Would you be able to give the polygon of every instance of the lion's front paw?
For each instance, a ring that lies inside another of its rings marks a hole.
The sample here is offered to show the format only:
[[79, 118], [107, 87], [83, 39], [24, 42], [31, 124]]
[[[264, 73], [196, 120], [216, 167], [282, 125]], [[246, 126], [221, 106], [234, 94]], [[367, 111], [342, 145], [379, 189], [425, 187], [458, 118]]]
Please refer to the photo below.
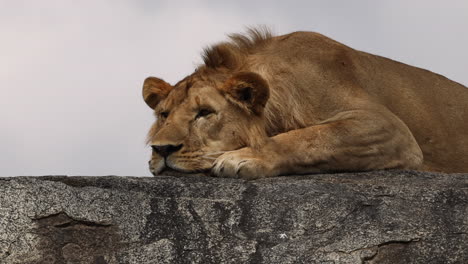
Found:
[[251, 150], [247, 149], [243, 149], [239, 150], [233, 151], [224, 154], [216, 159], [212, 172], [213, 176], [247, 179], [248, 180], [275, 176], [277, 175], [272, 168], [272, 164], [269, 161], [262, 158], [257, 154], [254, 154]]

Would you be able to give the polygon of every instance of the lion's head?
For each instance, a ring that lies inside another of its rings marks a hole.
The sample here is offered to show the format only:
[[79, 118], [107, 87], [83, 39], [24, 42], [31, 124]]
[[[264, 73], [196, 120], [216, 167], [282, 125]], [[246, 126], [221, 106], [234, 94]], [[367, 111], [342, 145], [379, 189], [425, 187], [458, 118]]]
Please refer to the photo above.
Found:
[[196, 72], [173, 86], [160, 79], [153, 77], [146, 78], [143, 87], [143, 96], [145, 101], [154, 111], [157, 119], [149, 132], [148, 141], [153, 150], [152, 157], [149, 163], [150, 171], [155, 175], [159, 175], [167, 171], [176, 171], [186, 173], [191, 173], [208, 171], [212, 166], [216, 158], [224, 152], [241, 148], [245, 146], [254, 146], [266, 138], [263, 111], [269, 96], [269, 90], [267, 82], [258, 74], [251, 72], [224, 73], [216, 72], [210, 72], [205, 69]]

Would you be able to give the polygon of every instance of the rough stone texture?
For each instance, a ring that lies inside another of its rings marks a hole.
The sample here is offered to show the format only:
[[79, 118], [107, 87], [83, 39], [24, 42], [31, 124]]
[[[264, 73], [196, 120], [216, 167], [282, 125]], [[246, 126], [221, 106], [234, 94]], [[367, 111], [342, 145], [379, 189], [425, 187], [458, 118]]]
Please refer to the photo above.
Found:
[[0, 178], [0, 263], [217, 263], [447, 263], [468, 263], [468, 174], [438, 174], [407, 171], [379, 171], [377, 172], [281, 177], [248, 182], [240, 180], [190, 176], [145, 178], [131, 177], [75, 177], [57, 176]]

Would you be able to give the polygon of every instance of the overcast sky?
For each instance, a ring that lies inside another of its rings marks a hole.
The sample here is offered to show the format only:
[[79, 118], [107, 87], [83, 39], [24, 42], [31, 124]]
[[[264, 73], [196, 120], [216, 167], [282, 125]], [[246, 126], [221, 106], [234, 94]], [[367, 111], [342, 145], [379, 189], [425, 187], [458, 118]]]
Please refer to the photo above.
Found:
[[152, 113], [141, 98], [142, 81], [149, 75], [161, 77], [172, 84], [191, 73], [196, 65], [201, 62], [199, 55], [203, 47], [225, 39], [225, 33], [242, 32], [245, 26], [263, 24], [269, 26], [278, 34], [301, 30], [320, 32], [354, 48], [381, 55], [442, 74], [466, 86], [468, 82], [468, 1], [430, 1], [426, 0], [356, 1], [277, 1], [217, 1], [83, 0], [70, 1], [64, 0], [0, 0], [0, 176], [65, 174], [70, 175], [121, 175], [150, 176], [146, 166], [151, 151], [144, 143], [146, 134], [153, 121]]

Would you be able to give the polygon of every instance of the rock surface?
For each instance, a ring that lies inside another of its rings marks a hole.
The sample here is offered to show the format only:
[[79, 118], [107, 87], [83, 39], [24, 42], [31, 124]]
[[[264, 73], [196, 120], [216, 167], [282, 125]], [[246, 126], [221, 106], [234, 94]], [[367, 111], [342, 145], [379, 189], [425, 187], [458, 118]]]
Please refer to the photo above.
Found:
[[247, 182], [240, 180], [190, 176], [145, 178], [133, 177], [75, 177], [57, 176], [0, 178], [0, 263], [204, 263], [282, 263], [468, 263], [468, 174], [439, 174], [408, 171], [379, 171], [366, 173], [353, 173], [282, 177]]

